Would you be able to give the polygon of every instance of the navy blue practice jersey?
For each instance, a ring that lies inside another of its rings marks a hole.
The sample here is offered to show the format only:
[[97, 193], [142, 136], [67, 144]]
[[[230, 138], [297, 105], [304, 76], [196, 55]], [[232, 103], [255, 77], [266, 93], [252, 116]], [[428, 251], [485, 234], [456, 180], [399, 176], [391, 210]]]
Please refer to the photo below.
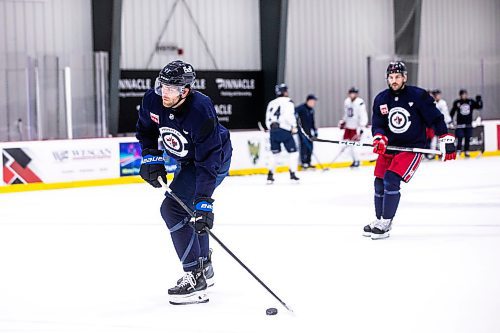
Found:
[[472, 124], [473, 118], [473, 111], [476, 109], [482, 109], [482, 101], [478, 100], [476, 101], [468, 98], [466, 99], [458, 99], [453, 102], [452, 108], [450, 112], [451, 119], [453, 119], [456, 113], [457, 117], [457, 127], [462, 127], [459, 125], [464, 125], [469, 126]]
[[175, 159], [181, 164], [194, 163], [196, 170], [196, 183], [195, 198], [212, 196], [215, 187], [217, 173], [221, 166], [231, 155], [231, 147], [229, 131], [218, 122], [216, 111], [210, 98], [197, 91], [192, 91], [187, 97], [184, 103], [176, 109], [163, 107], [162, 98], [151, 89], [144, 95], [139, 113], [139, 117], [136, 127], [136, 136], [143, 148], [157, 149], [159, 136], [163, 143], [167, 154]]
[[372, 122], [372, 134], [382, 134], [387, 136], [389, 145], [416, 148], [424, 148], [426, 141], [426, 128], [433, 128], [438, 136], [442, 135], [447, 133], [447, 128], [442, 114], [436, 107], [434, 100], [426, 91], [420, 88], [412, 86], [407, 86], [396, 93], [389, 89], [387, 89], [378, 94], [374, 100]]

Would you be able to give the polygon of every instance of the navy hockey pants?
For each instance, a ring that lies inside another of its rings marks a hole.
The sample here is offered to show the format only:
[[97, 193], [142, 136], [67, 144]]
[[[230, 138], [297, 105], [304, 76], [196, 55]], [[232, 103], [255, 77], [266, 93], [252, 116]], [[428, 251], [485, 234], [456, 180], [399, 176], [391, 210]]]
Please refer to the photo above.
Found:
[[311, 164], [311, 159], [313, 148], [313, 142], [310, 141], [306, 136], [299, 132], [300, 144], [300, 156], [302, 165], [307, 164]]
[[[199, 259], [207, 260], [209, 251], [209, 237], [207, 233], [197, 234], [193, 226], [190, 222], [190, 216], [167, 192], [165, 198], [161, 206], [161, 214], [170, 232], [175, 249], [185, 271], [191, 271], [197, 268]], [[171, 191], [177, 195], [191, 210], [194, 210], [194, 198], [196, 182], [196, 169], [193, 163], [182, 165], [178, 164], [174, 179], [170, 185]], [[218, 172], [216, 180], [216, 188], [229, 173], [230, 159], [228, 157]]]
[[463, 151], [464, 151], [468, 152], [470, 148], [470, 141], [472, 134], [473, 130], [472, 127], [468, 127], [464, 128], [457, 128], [455, 132], [457, 144], [457, 149], [458, 151], [462, 151], [462, 140], [466, 141], [465, 142]]

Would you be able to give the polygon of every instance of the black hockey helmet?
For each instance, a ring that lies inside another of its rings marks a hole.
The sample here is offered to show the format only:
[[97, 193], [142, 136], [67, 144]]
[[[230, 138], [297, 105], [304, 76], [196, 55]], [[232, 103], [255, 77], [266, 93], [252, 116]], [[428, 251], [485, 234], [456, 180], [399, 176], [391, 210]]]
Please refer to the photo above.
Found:
[[357, 88], [353, 86], [354, 87], [351, 87], [348, 91], [349, 95], [350, 93], [354, 93], [358, 94], [359, 93], [359, 89], [357, 89]]
[[196, 75], [195, 71], [192, 65], [184, 62], [180, 60], [175, 60], [166, 65], [159, 73], [155, 83], [155, 92], [159, 95], [161, 95], [161, 85], [167, 85], [176, 86], [180, 88], [184, 88], [185, 87], [190, 88], [195, 81]]
[[288, 88], [286, 84], [284, 83], [282, 83], [275, 86], [275, 92], [276, 96], [283, 96], [285, 92], [289, 91], [288, 90]]
[[468, 91], [465, 89], [460, 89], [459, 93], [460, 97], [461, 95], [468, 94]]
[[386, 72], [386, 77], [390, 76], [388, 75], [391, 74], [396, 73], [400, 73], [406, 76], [407, 74], [407, 69], [405, 64], [401, 61], [392, 61], [388, 66]]

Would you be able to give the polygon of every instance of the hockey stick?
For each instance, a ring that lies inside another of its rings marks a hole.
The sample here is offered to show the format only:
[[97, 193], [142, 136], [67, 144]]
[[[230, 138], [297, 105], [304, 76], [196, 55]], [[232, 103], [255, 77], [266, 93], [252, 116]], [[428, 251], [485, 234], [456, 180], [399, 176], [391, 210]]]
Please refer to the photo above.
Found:
[[[369, 143], [363, 143], [355, 141], [345, 140], [331, 140], [318, 138], [307, 136], [307, 135], [300, 126], [299, 127], [302, 132], [309, 140], [318, 142], [331, 143], [349, 146], [373, 147], [373, 145]], [[396, 151], [411, 152], [429, 154], [443, 155], [440, 150], [420, 148], [401, 147], [395, 146], [387, 146], [386, 150]]]
[[331, 162], [332, 163], [334, 163], [342, 154], [345, 150], [346, 150], [347, 146], [342, 146], [342, 147], [339, 152], [335, 155]]
[[[297, 117], [297, 126], [299, 130], [304, 136], [304, 137], [312, 143], [314, 141], [312, 140], [311, 140], [310, 136], [306, 134], [302, 126], [302, 124], [300, 118]], [[311, 146], [311, 155], [313, 156], [317, 163], [320, 168], [324, 171], [328, 171], [330, 169], [325, 167], [324, 166], [316, 155]], [[302, 139], [300, 139], [300, 134], [299, 136], [299, 140], [301, 145], [303, 144], [302, 141]]]
[[313, 156], [316, 161], [318, 165], [322, 170], [323, 171], [327, 171], [330, 169], [326, 167], [321, 163], [319, 159], [313, 151], [311, 151], [312, 156]]
[[[216, 237], [210, 229], [206, 228], [204, 230], [235, 260], [255, 279], [277, 300], [289, 311], [293, 313], [293, 310], [286, 305], [270, 288], [249, 269], [239, 258]], [[193, 219], [195, 216], [194, 212], [174, 193], [172, 191], [163, 181], [160, 175], [158, 180], [162, 186], [166, 191]]]

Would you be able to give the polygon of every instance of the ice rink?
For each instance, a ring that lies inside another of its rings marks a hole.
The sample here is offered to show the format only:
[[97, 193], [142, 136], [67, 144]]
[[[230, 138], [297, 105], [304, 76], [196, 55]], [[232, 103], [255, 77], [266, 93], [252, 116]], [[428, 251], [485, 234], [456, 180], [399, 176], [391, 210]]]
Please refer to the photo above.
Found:
[[[216, 285], [209, 291], [210, 303], [190, 306], [173, 306], [168, 303], [167, 291], [182, 274], [169, 234], [159, 212], [163, 192], [146, 184], [124, 185], [4, 194], [0, 195], [0, 332], [369, 332], [453, 332], [500, 332], [500, 156], [442, 163], [436, 161], [422, 163], [411, 183], [403, 185], [401, 204], [389, 239], [374, 241], [361, 235], [362, 227], [373, 219], [373, 167], [300, 172], [301, 184], [291, 184], [287, 174], [278, 174], [274, 186], [265, 185], [265, 176], [228, 177], [216, 192], [214, 233], [295, 311], [291, 315], [221, 248], [212, 241]], [[274, 317], [265, 316], [265, 309], [275, 306], [280, 312]]]

